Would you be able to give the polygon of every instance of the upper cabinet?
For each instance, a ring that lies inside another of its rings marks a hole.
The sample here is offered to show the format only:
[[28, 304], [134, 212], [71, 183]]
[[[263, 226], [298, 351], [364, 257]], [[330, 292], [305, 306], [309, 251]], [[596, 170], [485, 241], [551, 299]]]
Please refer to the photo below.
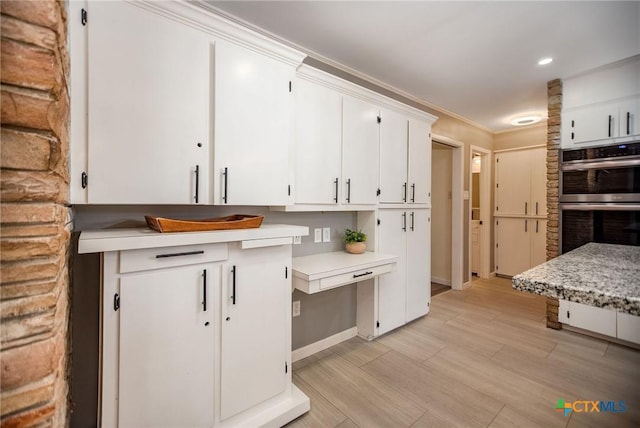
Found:
[[71, 2], [70, 7], [70, 43], [72, 76], [71, 139], [71, 202], [76, 203], [109, 204], [198, 204], [275, 205], [288, 203], [291, 182], [287, 168], [293, 135], [293, 107], [292, 82], [296, 68], [304, 55], [243, 29], [187, 3], [173, 2], [112, 2]]
[[[86, 203], [135, 203], [182, 204], [209, 203], [210, 113], [209, 105], [210, 81], [210, 41], [204, 34], [184, 25], [124, 2], [91, 2], [90, 19], [85, 28], [89, 48], [86, 57], [86, 110], [80, 120], [86, 120], [86, 139], [71, 141], [74, 145], [86, 142], [86, 164], [72, 179], [75, 188], [86, 192]], [[81, 73], [81, 68], [72, 68], [73, 76]], [[78, 112], [72, 119], [78, 119], [83, 112]], [[71, 104], [74, 111], [81, 106]]]
[[635, 140], [640, 136], [640, 77], [640, 55], [573, 78], [563, 80], [563, 107], [561, 121], [561, 148], [571, 148], [623, 143]]
[[545, 217], [547, 213], [546, 204], [546, 148], [536, 148], [534, 149], [506, 151], [496, 154], [496, 188], [495, 199], [496, 205], [495, 216], [532, 216]]

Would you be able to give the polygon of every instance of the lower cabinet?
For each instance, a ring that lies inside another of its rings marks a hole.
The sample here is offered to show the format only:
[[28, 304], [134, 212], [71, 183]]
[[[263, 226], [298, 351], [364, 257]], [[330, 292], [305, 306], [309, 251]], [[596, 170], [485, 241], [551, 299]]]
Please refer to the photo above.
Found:
[[495, 235], [496, 239], [495, 258], [497, 274], [512, 276], [519, 274], [546, 261], [546, 219], [526, 218], [518, 218], [498, 217], [496, 221]]
[[430, 272], [430, 209], [381, 209], [378, 214], [379, 222], [377, 251], [384, 254], [392, 254], [398, 257], [396, 268], [389, 273], [379, 277], [376, 284], [364, 283], [358, 285], [358, 311], [360, 312], [360, 301], [367, 305], [372, 301], [377, 302], [377, 310], [368, 311], [366, 316], [358, 315], [358, 330], [365, 336], [378, 336], [386, 333], [429, 312], [431, 283]]
[[308, 410], [309, 400], [291, 384], [291, 244], [283, 244], [283, 238], [109, 252], [103, 253], [102, 360], [100, 427], [188, 427], [282, 425]]
[[633, 315], [616, 311], [611, 309], [606, 309], [575, 302], [559, 299], [559, 306], [558, 319], [561, 323], [608, 336], [635, 343], [640, 343], [640, 316]]

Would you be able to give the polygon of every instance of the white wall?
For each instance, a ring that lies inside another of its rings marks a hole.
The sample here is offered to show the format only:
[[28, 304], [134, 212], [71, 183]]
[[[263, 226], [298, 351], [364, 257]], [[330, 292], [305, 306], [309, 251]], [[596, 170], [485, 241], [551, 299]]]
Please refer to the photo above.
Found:
[[434, 143], [432, 154], [432, 239], [431, 263], [432, 281], [451, 285], [451, 239], [452, 217], [451, 201], [452, 181], [452, 149], [446, 148]]

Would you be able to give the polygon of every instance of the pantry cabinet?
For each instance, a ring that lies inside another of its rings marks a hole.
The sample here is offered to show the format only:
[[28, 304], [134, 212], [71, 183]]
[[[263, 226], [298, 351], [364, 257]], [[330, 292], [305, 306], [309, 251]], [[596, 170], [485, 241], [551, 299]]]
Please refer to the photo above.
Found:
[[[73, 202], [116, 204], [182, 204], [209, 203], [210, 129], [210, 40], [206, 35], [192, 28], [125, 2], [90, 2], [91, 19], [72, 43], [79, 43], [81, 37], [87, 37], [85, 88], [75, 86], [72, 92], [86, 90], [86, 109], [81, 110], [79, 104], [72, 104], [72, 122], [86, 121], [86, 134], [73, 136], [72, 144], [86, 144], [86, 160], [72, 159], [74, 165], [73, 188], [79, 191], [71, 197]], [[81, 58], [72, 57], [72, 84], [81, 78], [75, 76], [83, 72]], [[76, 160], [85, 168], [76, 168]]]
[[546, 219], [498, 217], [496, 221], [495, 235], [496, 243], [495, 259], [496, 265], [496, 273], [501, 275], [512, 276], [519, 274], [546, 261]]

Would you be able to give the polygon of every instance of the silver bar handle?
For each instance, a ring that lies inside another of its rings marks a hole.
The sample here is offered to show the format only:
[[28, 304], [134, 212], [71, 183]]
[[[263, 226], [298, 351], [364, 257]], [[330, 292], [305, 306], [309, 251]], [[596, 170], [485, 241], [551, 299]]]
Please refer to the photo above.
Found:
[[538, 215], [538, 202], [536, 202], [535, 205], [535, 214]]
[[525, 202], [525, 215], [529, 214], [528, 213], [528, 202]]
[[528, 220], [525, 220], [525, 232], [528, 232]]

